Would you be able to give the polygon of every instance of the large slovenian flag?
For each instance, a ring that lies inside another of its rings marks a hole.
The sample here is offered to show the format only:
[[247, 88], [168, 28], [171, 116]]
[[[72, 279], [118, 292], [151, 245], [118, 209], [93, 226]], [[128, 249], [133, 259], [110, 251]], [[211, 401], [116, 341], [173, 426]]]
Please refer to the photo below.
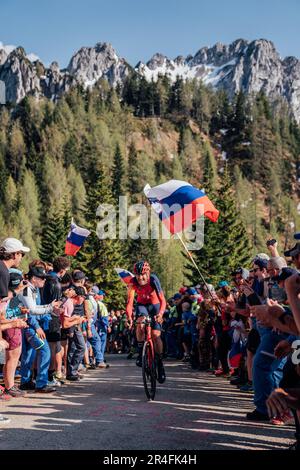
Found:
[[134, 278], [134, 276], [130, 271], [120, 268], [115, 268], [116, 271], [123, 283], [124, 282], [125, 284], [129, 284], [132, 278]]
[[72, 218], [70, 233], [69, 231], [69, 233], [67, 237], [65, 248], [65, 254], [71, 256], [75, 256], [82, 246], [87, 237], [89, 236], [91, 232], [89, 230], [82, 228], [75, 224], [75, 223]]
[[198, 189], [186, 182], [178, 180], [171, 180], [167, 182], [151, 188], [148, 184], [144, 187], [144, 192], [153, 208], [169, 231], [173, 234], [184, 231], [191, 225], [201, 216], [205, 216], [215, 223], [218, 220], [219, 212], [203, 191]]

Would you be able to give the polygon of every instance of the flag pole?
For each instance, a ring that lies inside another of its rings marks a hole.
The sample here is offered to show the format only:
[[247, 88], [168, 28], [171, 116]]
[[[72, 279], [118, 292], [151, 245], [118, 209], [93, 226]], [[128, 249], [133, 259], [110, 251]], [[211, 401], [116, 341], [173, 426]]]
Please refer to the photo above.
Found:
[[205, 285], [208, 292], [212, 300], [214, 300], [207, 283], [201, 272], [192, 255], [188, 249], [186, 245], [181, 236], [178, 232], [177, 234], [177, 236], [181, 242], [187, 253], [194, 266], [199, 274], [201, 279]]

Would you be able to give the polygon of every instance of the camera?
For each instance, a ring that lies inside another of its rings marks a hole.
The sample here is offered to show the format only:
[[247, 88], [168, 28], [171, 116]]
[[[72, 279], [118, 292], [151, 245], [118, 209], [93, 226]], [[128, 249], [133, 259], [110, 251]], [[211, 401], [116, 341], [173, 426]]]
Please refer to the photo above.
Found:
[[267, 246], [271, 246], [275, 244], [276, 242], [276, 240], [274, 239], [270, 239], [272, 240], [268, 240], [266, 243]]

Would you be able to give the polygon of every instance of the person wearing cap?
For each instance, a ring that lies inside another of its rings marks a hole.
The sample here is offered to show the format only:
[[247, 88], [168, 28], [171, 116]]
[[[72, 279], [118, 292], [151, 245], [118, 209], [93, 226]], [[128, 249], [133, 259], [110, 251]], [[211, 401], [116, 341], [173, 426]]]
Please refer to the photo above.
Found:
[[[260, 343], [256, 351], [253, 362], [254, 403], [256, 408], [251, 412], [247, 413], [247, 419], [255, 421], [269, 421], [269, 419], [266, 401], [274, 389], [278, 387], [279, 383], [282, 378], [282, 370], [287, 358], [279, 359], [275, 359], [266, 354], [273, 355], [276, 348], [282, 341], [287, 339], [286, 335], [273, 330], [272, 326], [260, 323], [258, 316], [256, 326], [260, 336]], [[254, 268], [257, 267], [255, 274], [263, 281], [268, 275], [265, 265], [269, 261], [258, 259], [254, 261]], [[269, 300], [261, 294], [261, 304]], [[258, 304], [252, 304], [253, 307]]]
[[[253, 312], [254, 312], [261, 323], [262, 324], [275, 328], [283, 332], [288, 333], [292, 335], [297, 335], [298, 331], [293, 317], [289, 314], [290, 312], [289, 308], [283, 306], [279, 304], [269, 304], [267, 305], [250, 307]], [[285, 288], [285, 284], [288, 279], [292, 276], [298, 273], [297, 270], [289, 267], [283, 267], [279, 274], [273, 278], [279, 285], [283, 289]]]
[[173, 357], [177, 357], [179, 353], [177, 341], [177, 334], [178, 326], [174, 325], [178, 322], [178, 311], [177, 306], [180, 301], [182, 297], [178, 291], [170, 300], [169, 304], [170, 306], [169, 310], [169, 314], [167, 334], [168, 356]]
[[[274, 353], [277, 358], [288, 357], [283, 369], [283, 378], [278, 386], [285, 389], [290, 388], [295, 388], [299, 386], [299, 378], [295, 370], [295, 365], [292, 360], [291, 354], [292, 350], [292, 345], [295, 340], [299, 339], [299, 331], [293, 317], [292, 317], [290, 308], [279, 304], [271, 304], [267, 305], [250, 308], [254, 311], [256, 316], [262, 324], [273, 327], [280, 331], [290, 334], [285, 339], [278, 343], [274, 350]], [[279, 274], [274, 278], [281, 288], [285, 288], [289, 279], [298, 274], [296, 270], [288, 267], [283, 267]], [[300, 426], [298, 417], [295, 414], [296, 432], [296, 436], [299, 446], [300, 442]], [[277, 395], [278, 389], [272, 392], [266, 402], [269, 413], [270, 411], [270, 402], [273, 402], [274, 397]], [[276, 416], [276, 422], [283, 424], [281, 417], [280, 419], [281, 412], [270, 415], [273, 423], [274, 420], [274, 416]]]
[[6, 238], [2, 243], [0, 247], [0, 298], [5, 298], [8, 294], [8, 288], [10, 276], [9, 275], [9, 268], [18, 268], [21, 262], [24, 255], [30, 251], [30, 248], [24, 246], [20, 240], [13, 238]]
[[252, 263], [254, 263], [256, 259], [261, 259], [267, 261], [269, 260], [270, 256], [268, 254], [264, 253], [259, 253], [256, 255], [255, 256], [252, 261]]
[[[6, 305], [5, 312], [5, 318], [10, 324], [10, 328], [5, 329], [3, 336], [8, 343], [8, 347], [5, 352], [5, 363], [3, 371], [4, 375], [5, 393], [12, 397], [19, 397], [25, 395], [19, 388], [15, 386], [15, 374], [21, 352], [22, 342], [22, 333], [21, 328], [25, 328], [29, 325], [21, 318], [23, 313], [19, 306], [20, 302], [18, 298], [14, 293], [16, 289], [25, 288], [22, 282], [23, 280], [22, 272], [16, 269], [11, 268], [10, 273], [9, 292], [11, 296]], [[17, 320], [17, 324], [14, 326], [14, 320]]]
[[218, 287], [221, 288], [229, 286], [228, 282], [224, 280], [222, 280], [218, 283]]
[[[291, 257], [293, 263], [299, 271], [300, 267], [300, 242], [299, 242], [295, 244], [295, 246], [288, 250], [284, 252], [284, 256], [287, 257]], [[299, 235], [297, 234], [296, 234], [297, 236]]]
[[280, 287], [277, 282], [276, 278], [279, 274], [283, 268], [287, 267], [287, 264], [284, 258], [280, 257], [273, 257], [268, 260], [267, 267], [268, 278], [266, 278], [264, 285], [264, 297], [280, 302], [278, 303], [284, 303], [287, 298], [284, 288]]
[[87, 300], [86, 303], [86, 307], [90, 312], [90, 331], [91, 335], [88, 337], [88, 341], [92, 348], [95, 361], [95, 364], [90, 364], [90, 368], [94, 369], [94, 368], [98, 367], [101, 362], [101, 340], [98, 333], [96, 329], [96, 325], [98, 318], [98, 304], [95, 297], [99, 294], [99, 290], [98, 286], [94, 285], [88, 281], [85, 284], [85, 286], [88, 290]]
[[99, 290], [99, 292], [96, 298], [98, 306], [98, 312], [97, 329], [100, 339], [101, 343], [100, 354], [100, 362], [97, 367], [104, 370], [110, 366], [105, 362], [104, 354], [106, 349], [107, 335], [109, 324], [109, 314], [106, 306], [103, 301], [104, 296], [106, 295], [103, 290]]
[[[0, 322], [0, 349], [9, 349], [9, 352], [5, 355], [14, 356], [18, 355], [18, 350], [14, 346], [12, 350], [12, 341], [16, 347], [14, 339], [10, 333], [13, 328], [20, 328], [25, 323], [21, 320], [17, 319], [6, 320], [6, 310], [12, 296], [12, 292], [9, 295], [10, 274], [9, 270], [20, 265], [23, 253], [30, 251], [28, 247], [24, 247], [22, 243], [19, 240], [10, 238], [5, 240], [0, 248], [0, 315], [2, 318]], [[9, 399], [11, 394], [4, 393], [4, 388], [0, 386], [0, 398]], [[0, 415], [0, 423], [4, 424], [9, 422], [9, 419]], [[2, 331], [5, 337], [5, 335], [7, 330], [10, 337], [8, 342], [2, 338]], [[22, 283], [18, 281], [18, 285], [13, 286], [15, 291], [22, 287]], [[14, 382], [12, 380], [11, 383], [6, 383], [6, 387], [10, 388], [14, 386]], [[8, 375], [12, 376], [14, 381], [13, 366], [10, 372], [10, 375], [8, 370]], [[20, 253], [18, 251], [20, 247], [24, 248], [24, 252]], [[16, 338], [19, 334], [18, 329], [17, 331]]]
[[67, 272], [70, 266], [69, 260], [65, 256], [61, 256], [54, 259], [53, 264], [53, 270], [48, 271], [48, 276], [42, 291], [42, 304], [49, 304], [54, 301], [58, 301], [60, 299], [62, 291], [61, 281], [64, 276]]
[[[61, 302], [54, 302], [44, 305], [39, 305], [38, 302], [40, 301], [39, 292], [44, 286], [48, 275], [43, 267], [36, 266], [32, 266], [27, 275], [28, 281], [28, 285], [18, 297], [22, 304], [29, 309], [29, 314], [27, 322], [29, 327], [24, 330], [23, 339], [23, 343], [21, 363], [21, 390], [31, 390], [35, 389], [36, 392], [45, 393], [50, 393], [56, 390], [54, 387], [48, 386], [48, 372], [50, 364], [50, 350], [44, 329], [41, 326], [42, 317], [46, 317], [49, 321], [52, 319], [51, 315], [55, 308], [59, 306]], [[35, 383], [32, 379], [31, 369], [36, 357], [37, 361], [37, 373]]]
[[63, 304], [62, 306], [63, 312], [62, 327], [66, 330], [68, 339], [67, 357], [66, 372], [66, 379], [69, 381], [79, 381], [81, 377], [78, 373], [79, 367], [83, 360], [86, 348], [85, 342], [81, 327], [82, 323], [86, 321], [85, 315], [79, 315], [78, 310], [76, 313], [76, 307], [79, 305], [84, 305], [86, 298], [86, 288], [79, 286], [72, 286], [71, 293]]
[[[61, 383], [55, 379], [55, 375], [60, 375], [62, 366], [62, 356], [63, 354], [61, 342], [61, 324], [59, 315], [53, 313], [47, 330], [45, 331], [47, 340], [50, 348], [51, 360], [48, 375], [48, 380], [51, 384], [59, 386]], [[41, 292], [42, 296], [41, 302], [44, 304], [49, 304], [54, 301], [60, 301], [62, 296], [62, 281], [70, 266], [69, 260], [64, 256], [59, 256], [54, 259], [53, 264], [53, 269], [47, 272], [48, 275], [44, 286]]]
[[206, 298], [210, 299], [215, 296], [216, 296], [216, 294], [214, 286], [211, 284], [206, 284], [208, 283], [204, 284], [202, 290], [204, 299], [205, 298]]
[[[287, 280], [286, 285], [286, 289], [289, 303], [292, 309], [296, 324], [299, 332], [300, 332], [300, 308], [299, 291], [300, 277], [298, 273], [296, 273]], [[295, 266], [297, 270], [300, 270], [300, 242], [290, 249], [284, 252], [284, 255], [292, 258], [292, 261]], [[299, 240], [300, 238], [299, 232], [294, 235], [295, 240]]]

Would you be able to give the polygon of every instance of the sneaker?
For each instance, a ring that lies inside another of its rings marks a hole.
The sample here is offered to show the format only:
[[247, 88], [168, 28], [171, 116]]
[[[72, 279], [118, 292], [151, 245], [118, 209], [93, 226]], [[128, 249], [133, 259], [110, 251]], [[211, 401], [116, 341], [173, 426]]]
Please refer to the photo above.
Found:
[[1, 415], [0, 416], [0, 424], [7, 424], [11, 422], [11, 421], [10, 419], [5, 417]]
[[260, 412], [256, 409], [246, 414], [246, 418], [249, 420], [254, 421], [269, 421], [269, 419], [268, 415], [264, 414]]
[[245, 384], [241, 382], [240, 378], [236, 377], [232, 379], [230, 381], [231, 386], [232, 385], [238, 386], [242, 386]]
[[5, 389], [5, 393], [10, 396], [16, 398], [25, 396], [25, 392], [21, 390], [15, 386], [14, 386], [9, 389]]
[[61, 387], [62, 383], [61, 385], [61, 382], [54, 378], [53, 379], [52, 381], [48, 381], [47, 385], [51, 387]]
[[99, 364], [98, 364], [97, 368], [104, 369], [109, 368], [109, 365], [104, 362], [103, 362]]
[[61, 384], [59, 385], [63, 385], [65, 383], [63, 379], [63, 375], [61, 374], [55, 374], [54, 377], [55, 380]]
[[246, 392], [254, 392], [253, 385], [254, 384], [247, 382], [249, 383], [247, 383], [239, 388], [241, 390], [239, 391]]
[[9, 401], [11, 398], [11, 396], [7, 394], [4, 388], [5, 387], [0, 386], [0, 400], [2, 400]]
[[142, 367], [142, 358], [140, 355], [136, 360], [136, 364], [138, 367]]
[[54, 387], [48, 386], [50, 385], [46, 385], [40, 388], [35, 388], [35, 392], [38, 393], [51, 393], [56, 392], [56, 388]]
[[275, 425], [282, 426], [286, 424], [293, 424], [294, 422], [294, 418], [292, 414], [288, 411], [281, 415], [274, 417], [270, 420], [271, 424]]
[[221, 370], [216, 371], [215, 374], [216, 377], [231, 378], [231, 376], [230, 372], [223, 372], [222, 368]]
[[272, 418], [270, 421], [270, 424], [278, 426], [282, 426], [284, 425], [284, 421], [279, 417], [274, 417], [276, 418]]
[[35, 390], [36, 386], [35, 388], [35, 383], [33, 381], [29, 381], [29, 382], [24, 383], [19, 386], [20, 390]]
[[98, 367], [94, 364], [90, 364], [88, 368], [91, 370], [96, 370], [97, 368]]
[[76, 381], [80, 381], [80, 377], [78, 376], [66, 376], [66, 380], [74, 382]]

